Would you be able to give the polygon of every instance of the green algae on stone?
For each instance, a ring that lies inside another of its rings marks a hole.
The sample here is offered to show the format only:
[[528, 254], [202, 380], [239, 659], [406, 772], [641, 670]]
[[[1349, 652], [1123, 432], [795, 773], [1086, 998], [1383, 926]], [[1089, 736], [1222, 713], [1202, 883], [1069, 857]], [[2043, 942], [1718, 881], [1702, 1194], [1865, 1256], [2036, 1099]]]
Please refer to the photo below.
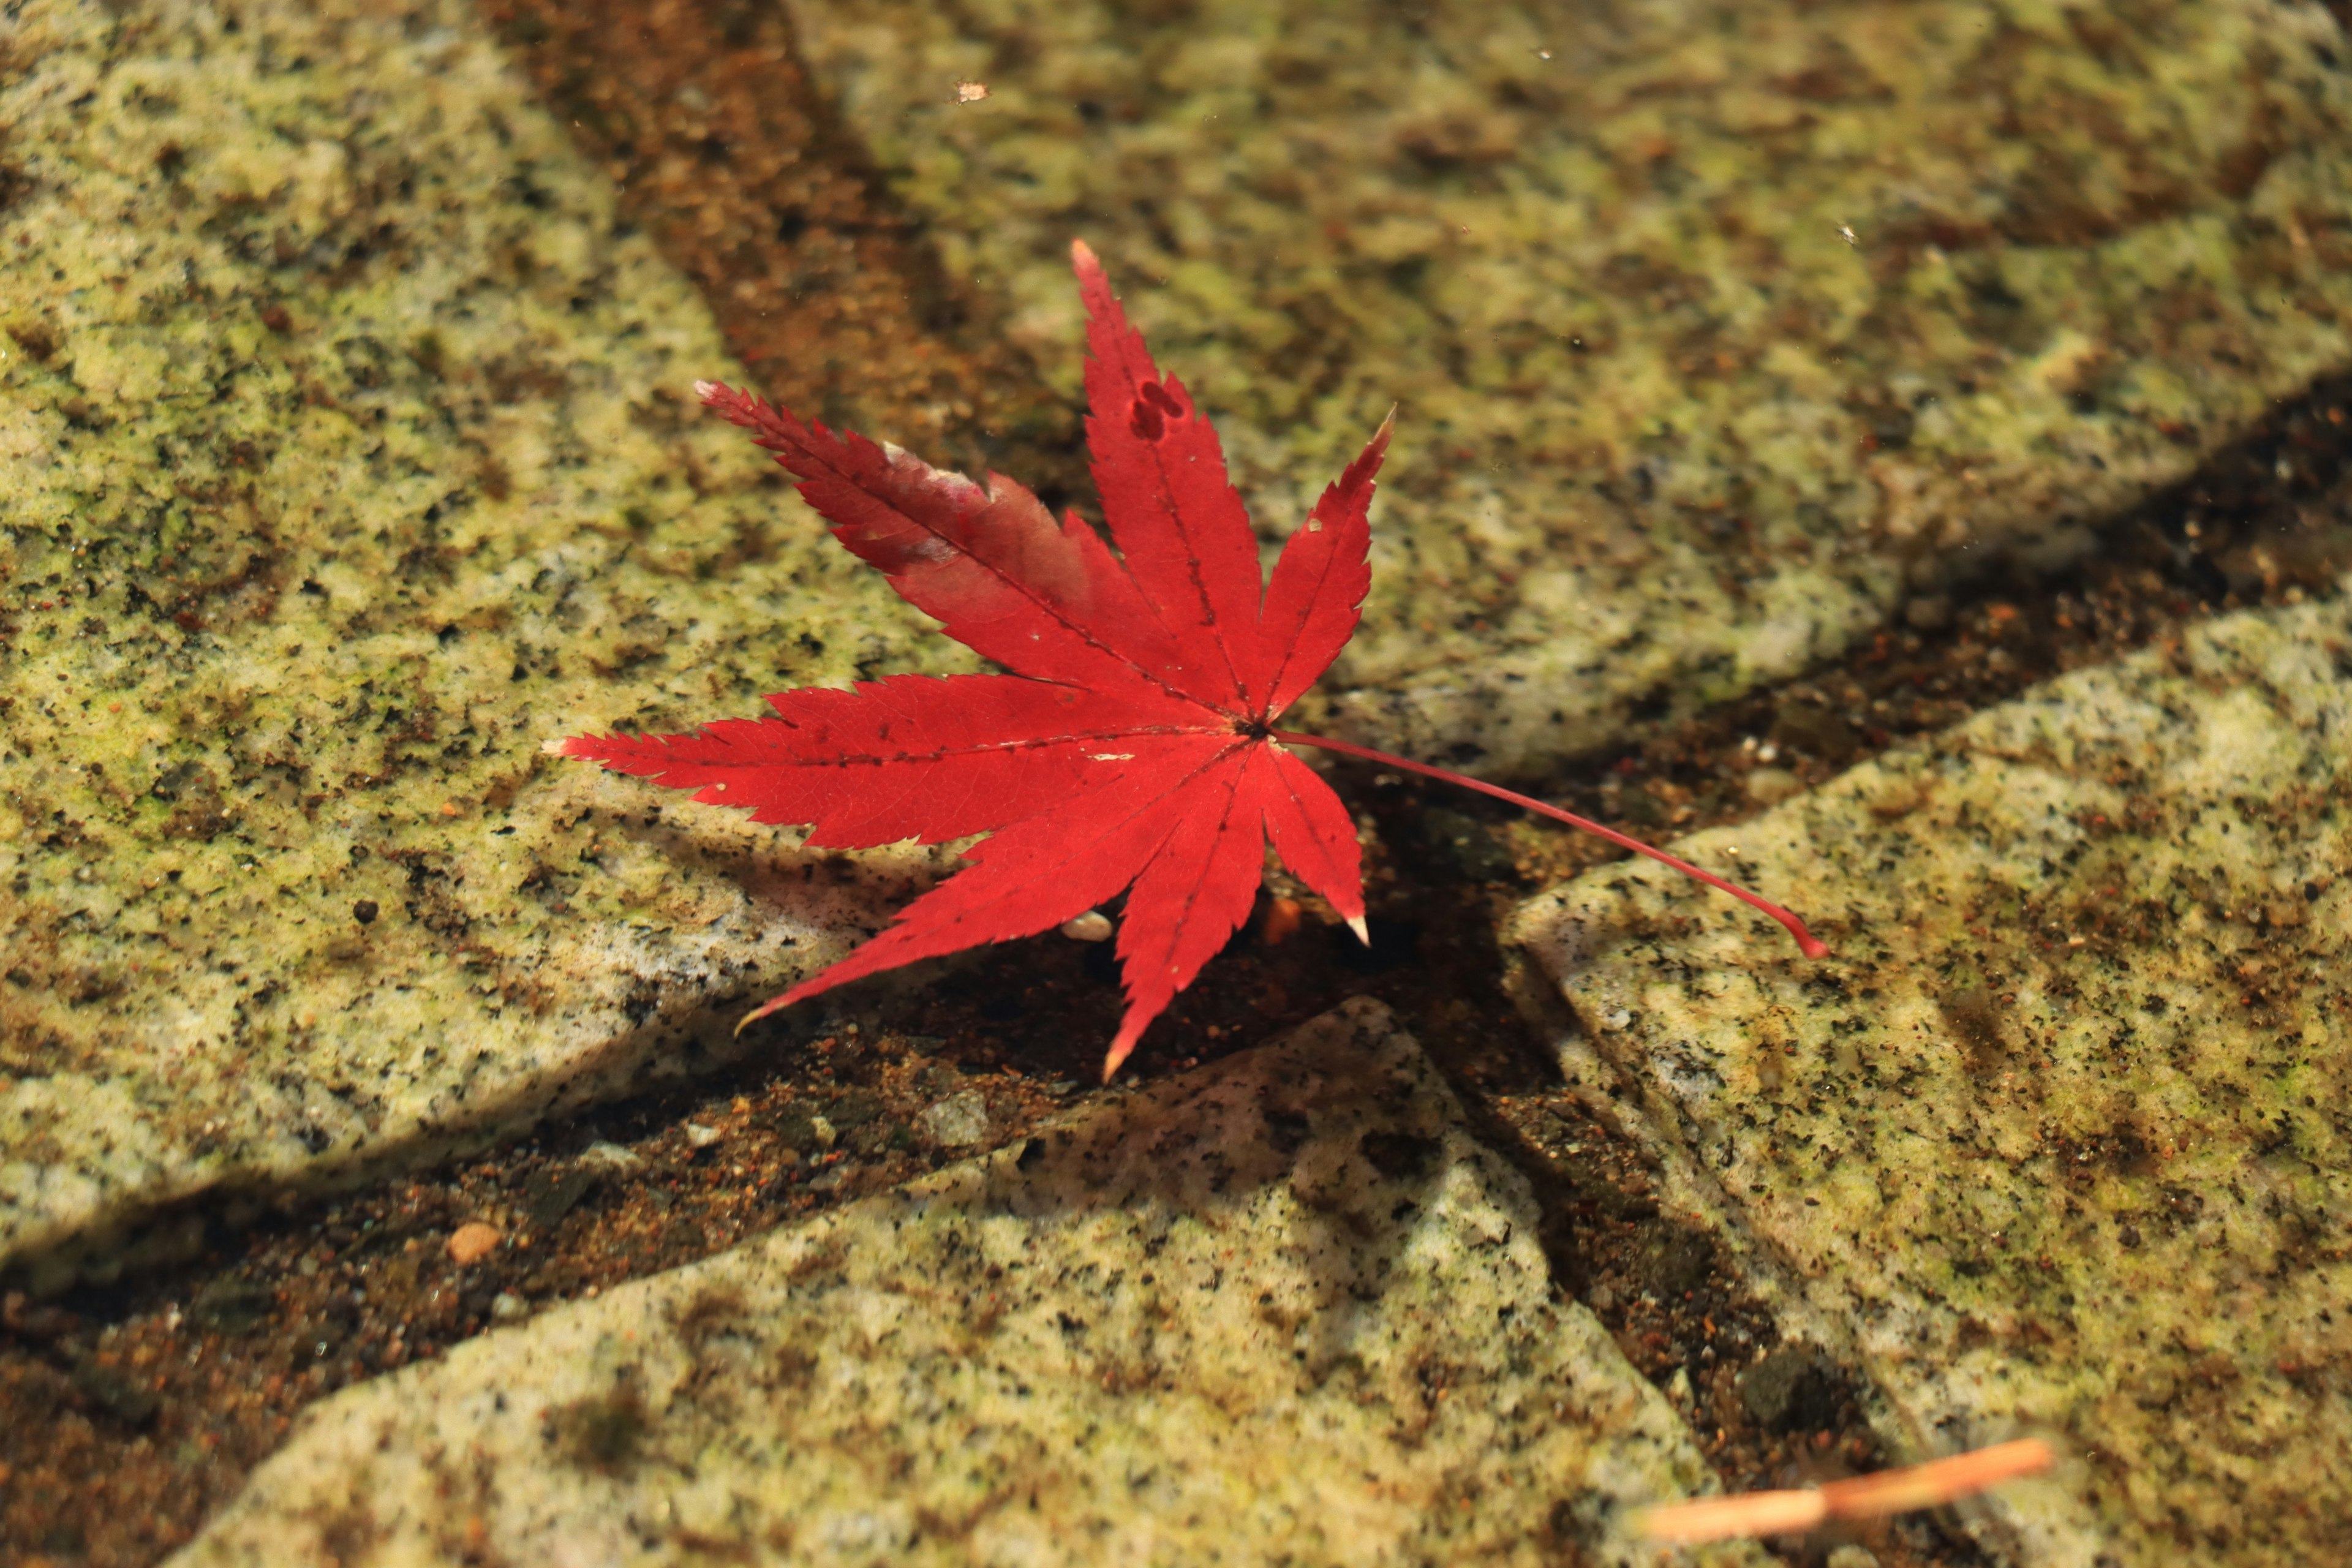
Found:
[[951, 650], [829, 541], [761, 456], [692, 406], [691, 381], [729, 365], [698, 297], [613, 216], [613, 199], [455, 5], [79, 5], [37, 0], [0, 23], [0, 1262], [103, 1233], [163, 1201], [216, 1184], [293, 1179], [530, 1116], [555, 1100], [614, 1084], [682, 1035], [724, 1036], [709, 1005], [803, 972], [870, 926], [918, 862], [803, 858], [730, 815], [667, 802], [540, 754], [546, 739], [593, 725], [669, 725], [757, 707], [760, 692], [935, 661]]
[[1639, 710], [1707, 702], [1824, 658], [1956, 566], [2007, 550], [2053, 561], [2087, 543], [2085, 525], [2174, 478], [2318, 373], [2352, 362], [2352, 86], [2341, 28], [2309, 0], [2164, 0], [2122, 8], [2022, 0], [1725, 0], [1359, 7], [1242, 0], [1153, 6], [1017, 0], [791, 0], [806, 53], [955, 270], [1008, 296], [1030, 356], [1075, 396], [1076, 308], [1065, 268], [1073, 235], [1096, 245], [1158, 352], [1214, 414], [1271, 542], [1396, 400], [1404, 409], [1378, 514], [1374, 596], [1333, 681], [1343, 724], [1430, 756], [1475, 746], [1490, 770], [1534, 766], [1602, 740]]
[[1730, 868], [1810, 916], [1837, 951], [1819, 965], [1786, 959], [1777, 930], [1643, 863], [1594, 872], [1525, 908], [1516, 933], [1559, 981], [1596, 1051], [1717, 1192], [1715, 1204], [1780, 1265], [1816, 1321], [1841, 1323], [1916, 1447], [1939, 1450], [2035, 1428], [2059, 1433], [2076, 1458], [2065, 1485], [2005, 1509], [2035, 1563], [2305, 1564], [2352, 1556], [2352, 605], [2342, 601], [2211, 621], [2175, 646], [2060, 679], [1925, 743], [1891, 753], [1748, 825], [1694, 836], [1679, 847], [1701, 864]]
[[[1093, 1110], [1061, 1128], [704, 1261], [487, 1336], [326, 1402], [175, 1564], [602, 1562], [1171, 1563], [1655, 1563], [1666, 1554], [1630, 1539], [1630, 1510], [1712, 1483], [1689, 1433], [1585, 1309], [1552, 1292], [1525, 1181], [1472, 1138], [1444, 1082], [1380, 1005], [1360, 999], [1290, 1037]], [[1754, 1549], [1732, 1545], [1675, 1560], [1761, 1564]]]

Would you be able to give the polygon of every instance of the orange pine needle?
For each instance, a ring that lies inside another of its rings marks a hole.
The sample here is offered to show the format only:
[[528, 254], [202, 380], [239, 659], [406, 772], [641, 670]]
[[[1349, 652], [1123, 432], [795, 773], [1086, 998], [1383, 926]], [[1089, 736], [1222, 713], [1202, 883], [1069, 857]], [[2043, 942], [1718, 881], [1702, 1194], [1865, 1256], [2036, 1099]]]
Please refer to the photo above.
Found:
[[1943, 1505], [2009, 1480], [2043, 1473], [2054, 1464], [2054, 1454], [2047, 1441], [2029, 1437], [1920, 1465], [1826, 1484], [1817, 1489], [1766, 1491], [1661, 1506], [1644, 1511], [1639, 1528], [1651, 1539], [1681, 1544], [1806, 1531], [1833, 1520], [1873, 1517]]

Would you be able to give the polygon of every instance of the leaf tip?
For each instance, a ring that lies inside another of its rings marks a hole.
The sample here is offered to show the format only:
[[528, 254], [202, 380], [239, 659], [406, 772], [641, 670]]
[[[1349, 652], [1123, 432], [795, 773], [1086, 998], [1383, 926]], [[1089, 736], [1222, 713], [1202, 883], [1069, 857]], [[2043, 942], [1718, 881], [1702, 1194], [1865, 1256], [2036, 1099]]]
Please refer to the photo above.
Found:
[[1082, 278], [1089, 274], [1099, 274], [1101, 270], [1099, 260], [1096, 254], [1083, 238], [1074, 238], [1071, 243], [1071, 254], [1073, 268]]
[[707, 405], [715, 402], [725, 390], [723, 384], [714, 381], [698, 379], [692, 384], [698, 399]]
[[1369, 950], [1371, 946], [1367, 921], [1365, 916], [1359, 914], [1347, 918], [1346, 924], [1364, 946]]
[[734, 1027], [733, 1036], [739, 1038], [748, 1027], [772, 1013], [779, 1010], [793, 998], [793, 993], [789, 992], [771, 999], [744, 1016]]
[[1107, 1054], [1101, 1080], [1108, 1085], [1134, 1050], [1141, 1031], [1140, 1026], [1129, 1025], [1122, 1027], [1112, 1042]]

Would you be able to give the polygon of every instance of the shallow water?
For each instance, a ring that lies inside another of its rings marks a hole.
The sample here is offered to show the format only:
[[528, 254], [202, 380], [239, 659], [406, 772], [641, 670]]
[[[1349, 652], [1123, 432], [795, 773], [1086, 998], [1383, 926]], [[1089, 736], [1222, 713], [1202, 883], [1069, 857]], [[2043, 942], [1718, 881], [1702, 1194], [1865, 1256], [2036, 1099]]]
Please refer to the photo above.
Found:
[[[550, 764], [542, 742], [594, 724], [673, 726], [752, 710], [765, 689], [970, 663], [831, 548], [751, 451], [693, 417], [688, 384], [717, 373], [954, 465], [997, 468], [1087, 511], [1070, 237], [1094, 244], [1160, 354], [1211, 410], [1268, 549], [1391, 403], [1400, 405], [1363, 631], [1302, 720], [1539, 790], [1651, 835], [1742, 816], [1889, 743], [2217, 609], [2330, 591], [2340, 562], [2351, 139], [2342, 27], [2326, 8], [2250, 0], [2092, 12], [1997, 4], [1402, 7], [621, 4], [585, 12], [493, 0], [472, 7], [27, 8], [0, 24], [0, 1204], [21, 1428], [0, 1464], [106, 1470], [135, 1506], [58, 1505], [64, 1488], [11, 1488], [6, 1539], [67, 1560], [152, 1561], [314, 1393], [488, 1326], [498, 1298], [555, 1299], [834, 1201], [815, 1145], [761, 1137], [727, 1224], [688, 1237], [617, 1182], [576, 1218], [530, 1223], [524, 1187], [594, 1141], [580, 1107], [614, 1097], [709, 1119], [699, 1101], [640, 1098], [678, 1072], [762, 1071], [761, 1108], [835, 1093], [813, 1044], [903, 1004], [881, 994], [782, 1027], [731, 1069], [730, 1011], [845, 950], [944, 860], [835, 858]], [[1458, 925], [1381, 977], [1266, 946], [1280, 997], [1216, 984], [1157, 1031], [1144, 1064], [1215, 1057], [1364, 984], [1399, 990], [1416, 1034], [1531, 1095], [1554, 1093], [1512, 1024], [1486, 887], [1575, 871], [1589, 855], [1454, 802], [1444, 834], [1377, 805], [1375, 917]], [[919, 1131], [951, 1063], [1021, 1067], [991, 1138], [1017, 1137], [1108, 1030], [1108, 981], [1060, 949], [961, 972], [937, 1019], [847, 1077], [878, 1106], [848, 1165], [885, 1183], [929, 1156]], [[566, 1258], [459, 1288], [437, 1248], [477, 1209]], [[398, 1245], [327, 1242], [331, 1185]], [[194, 1301], [270, 1300], [257, 1340]], [[201, 1348], [238, 1394], [162, 1371]], [[1343, 773], [1352, 801], [1408, 798]]]

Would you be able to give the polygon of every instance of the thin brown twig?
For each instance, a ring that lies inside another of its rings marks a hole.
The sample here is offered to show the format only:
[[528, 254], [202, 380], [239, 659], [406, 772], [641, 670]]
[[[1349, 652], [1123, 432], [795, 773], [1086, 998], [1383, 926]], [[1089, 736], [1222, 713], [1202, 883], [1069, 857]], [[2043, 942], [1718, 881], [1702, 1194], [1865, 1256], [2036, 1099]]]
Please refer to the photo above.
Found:
[[1920, 1465], [1830, 1483], [1812, 1489], [1765, 1491], [1665, 1505], [1645, 1510], [1638, 1522], [1642, 1532], [1653, 1540], [1685, 1543], [1802, 1531], [1835, 1520], [1874, 1517], [1946, 1504], [2007, 1480], [2044, 1473], [2056, 1458], [2048, 1442], [2029, 1437]]

